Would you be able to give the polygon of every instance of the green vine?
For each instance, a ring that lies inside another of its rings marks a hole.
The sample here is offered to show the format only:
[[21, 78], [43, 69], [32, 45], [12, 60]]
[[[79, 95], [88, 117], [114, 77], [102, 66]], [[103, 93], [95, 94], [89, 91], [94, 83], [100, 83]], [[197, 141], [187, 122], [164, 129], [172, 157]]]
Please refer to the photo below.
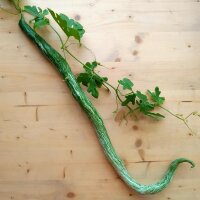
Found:
[[[30, 21], [33, 25], [33, 29], [38, 29], [48, 25], [55, 33], [59, 39], [61, 45], [61, 49], [63, 53], [63, 56], [66, 60], [66, 53], [72, 57], [75, 60], [83, 67], [84, 71], [77, 76], [77, 81], [84, 86], [87, 87], [87, 92], [91, 94], [95, 98], [99, 98], [99, 89], [102, 87], [109, 91], [113, 91], [115, 95], [116, 103], [116, 110], [113, 112], [116, 113], [119, 111], [119, 107], [125, 107], [127, 111], [124, 116], [124, 119], [127, 120], [127, 117], [134, 114], [136, 117], [136, 110], [143, 114], [154, 119], [159, 120], [165, 118], [163, 114], [155, 112], [154, 111], [155, 108], [159, 108], [167, 112], [173, 116], [180, 120], [184, 123], [191, 133], [195, 133], [189, 125], [188, 120], [191, 116], [200, 116], [200, 114], [196, 112], [192, 112], [187, 116], [185, 117], [181, 114], [175, 114], [163, 106], [165, 99], [164, 97], [160, 96], [161, 92], [159, 87], [155, 87], [153, 91], [147, 90], [147, 93], [143, 93], [140, 91], [136, 90], [132, 81], [126, 77], [118, 81], [117, 87], [114, 86], [109, 82], [107, 77], [103, 77], [96, 72], [96, 67], [106, 67], [100, 63], [96, 61], [96, 57], [92, 51], [87, 47], [81, 43], [81, 39], [85, 32], [83, 26], [78, 22], [61, 13], [61, 14], [56, 13], [50, 9], [46, 9], [42, 10], [40, 7], [32, 6], [25, 6], [22, 10], [19, 5], [19, 0], [14, 0], [13, 2], [18, 11], [28, 13], [34, 17]], [[84, 63], [71, 52], [70, 53], [69, 46], [76, 44], [87, 49], [94, 57], [94, 61]], [[50, 23], [50, 20], [46, 17], [49, 13], [55, 21], [66, 35], [66, 39], [63, 39], [59, 33]], [[69, 37], [73, 37], [78, 43], [69, 43]]]

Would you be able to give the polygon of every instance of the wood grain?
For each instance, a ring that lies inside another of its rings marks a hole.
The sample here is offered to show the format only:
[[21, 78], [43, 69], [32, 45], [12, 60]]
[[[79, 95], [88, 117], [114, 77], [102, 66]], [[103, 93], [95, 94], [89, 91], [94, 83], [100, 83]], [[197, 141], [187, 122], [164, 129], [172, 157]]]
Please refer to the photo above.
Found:
[[[137, 121], [132, 121], [119, 123], [115, 121], [112, 112], [115, 108], [114, 95], [109, 94], [102, 90], [99, 100], [92, 100], [103, 118], [114, 146], [133, 176], [142, 183], [152, 183], [160, 179], [170, 161], [178, 157], [186, 157], [192, 159], [197, 165], [195, 169], [190, 169], [187, 164], [181, 165], [169, 187], [161, 193], [151, 196], [142, 196], [129, 189], [118, 177], [105, 158], [96, 138], [94, 130], [88, 119], [76, 103], [60, 77], [51, 64], [46, 60], [23, 34], [17, 24], [18, 17], [0, 11], [0, 128], [0, 200], [61, 200], [70, 199], [85, 200], [102, 199], [117, 200], [125, 199], [146, 200], [198, 200], [200, 195], [200, 179], [199, 160], [200, 150], [199, 146], [200, 138], [200, 132], [199, 119], [191, 118], [190, 124], [198, 134], [192, 136], [183, 124], [167, 114], [165, 120], [157, 122], [144, 118]], [[200, 3], [195, 0], [155, 0], [109, 1], [104, 0], [50, 1], [36, 0], [35, 4], [45, 7], [53, 8], [59, 12], [63, 12], [80, 21], [87, 30], [83, 42], [93, 50], [100, 61], [109, 68], [100, 68], [100, 73], [105, 74], [114, 85], [119, 78], [127, 76], [133, 80], [136, 87], [144, 91], [157, 85], [161, 88], [166, 99], [165, 106], [174, 112], [180, 112], [186, 114], [200, 109]], [[41, 32], [54, 47], [59, 47], [58, 38], [47, 28]], [[75, 46], [70, 49], [84, 61], [93, 59], [92, 55], [84, 49], [77, 50]], [[81, 71], [80, 66], [68, 57], [70, 63], [75, 74]], [[1, 6], [9, 7], [4, 1]]]

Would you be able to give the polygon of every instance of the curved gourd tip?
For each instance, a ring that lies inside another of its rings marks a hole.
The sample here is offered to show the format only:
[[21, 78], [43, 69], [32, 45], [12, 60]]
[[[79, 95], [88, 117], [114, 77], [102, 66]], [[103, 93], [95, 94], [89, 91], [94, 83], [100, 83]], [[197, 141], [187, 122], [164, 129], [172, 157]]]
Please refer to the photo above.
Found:
[[191, 160], [184, 158], [179, 158], [175, 160], [170, 164], [173, 165], [178, 166], [179, 164], [185, 162], [190, 164], [192, 169], [193, 168], [195, 167], [195, 163]]
[[146, 185], [144, 185], [137, 183], [138, 186], [136, 187], [130, 184], [129, 186], [132, 186], [133, 190], [134, 189], [141, 194], [154, 194], [160, 192], [168, 186], [172, 179], [175, 173], [175, 172], [179, 165], [180, 164], [185, 162], [191, 164], [191, 168], [193, 168], [195, 167], [195, 163], [192, 161], [188, 159], [184, 158], [179, 158], [173, 161], [172, 161], [168, 168], [168, 169], [165, 173], [165, 174], [162, 179], [158, 182], [154, 184]]

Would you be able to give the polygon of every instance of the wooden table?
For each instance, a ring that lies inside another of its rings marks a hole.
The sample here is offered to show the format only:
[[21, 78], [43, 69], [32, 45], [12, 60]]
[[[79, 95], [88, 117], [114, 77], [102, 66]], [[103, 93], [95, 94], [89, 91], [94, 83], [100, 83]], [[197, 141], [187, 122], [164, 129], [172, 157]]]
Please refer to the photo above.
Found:
[[[129, 189], [118, 177], [105, 158], [102, 150], [99, 145], [93, 128], [86, 116], [72, 97], [68, 89], [54, 68], [38, 51], [20, 30], [17, 24], [18, 17], [1, 11], [0, 16], [0, 175], [0, 200], [63, 200], [67, 199], [88, 200], [126, 200], [130, 199], [139, 200], [198, 200], [200, 195], [200, 125], [200, 120], [196, 118], [190, 119], [190, 124], [197, 133], [196, 135], [191, 135], [183, 123], [166, 113], [166, 119], [157, 122], [144, 118], [137, 121], [131, 121], [127, 124], [114, 119], [112, 112], [115, 108], [114, 94], [109, 94], [102, 90], [99, 99], [95, 100], [91, 98], [104, 120], [114, 146], [135, 179], [142, 183], [153, 183], [161, 178], [171, 160], [180, 157], [186, 157], [194, 160], [197, 165], [195, 169], [190, 169], [188, 164], [181, 165], [169, 187], [159, 194], [143, 196]], [[115, 86], [119, 78], [130, 77], [133, 81], [136, 88], [145, 91], [159, 85], [166, 99], [165, 106], [175, 113], [179, 112], [185, 114], [200, 109], [200, 3], [196, 0], [131, 0], [108, 0], [67, 0], [51, 1], [37, 0], [35, 3], [43, 8], [48, 7], [77, 19], [83, 24], [86, 30], [83, 42], [95, 52], [98, 60], [108, 67], [98, 69], [108, 77]], [[40, 31], [54, 47], [59, 47], [58, 38], [48, 28]], [[92, 55], [86, 50], [74, 51], [72, 46], [72, 51], [84, 61], [93, 59]], [[75, 74], [81, 71], [81, 67], [68, 56], [68, 59]]]

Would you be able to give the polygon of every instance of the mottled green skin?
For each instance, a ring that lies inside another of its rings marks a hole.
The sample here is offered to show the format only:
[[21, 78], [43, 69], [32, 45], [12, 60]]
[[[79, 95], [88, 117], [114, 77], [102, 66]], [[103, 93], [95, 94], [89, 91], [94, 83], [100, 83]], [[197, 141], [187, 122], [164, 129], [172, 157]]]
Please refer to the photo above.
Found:
[[62, 76], [69, 88], [72, 94], [77, 101], [84, 110], [90, 119], [96, 131], [97, 136], [106, 156], [118, 174], [125, 183], [130, 187], [138, 192], [142, 194], [151, 194], [159, 192], [165, 188], [170, 182], [178, 165], [183, 162], [189, 162], [194, 168], [194, 163], [189, 160], [184, 158], [180, 158], [172, 162], [169, 167], [163, 178], [158, 182], [154, 184], [148, 185], [144, 185], [139, 183], [132, 178], [126, 168], [123, 162], [117, 154], [114, 149], [112, 145], [108, 135], [102, 119], [95, 108], [91, 102], [82, 90], [71, 70], [68, 64], [62, 56], [54, 49], [41, 37], [28, 25], [22, 17], [19, 22], [20, 27], [24, 32], [39, 48], [55, 66]]

